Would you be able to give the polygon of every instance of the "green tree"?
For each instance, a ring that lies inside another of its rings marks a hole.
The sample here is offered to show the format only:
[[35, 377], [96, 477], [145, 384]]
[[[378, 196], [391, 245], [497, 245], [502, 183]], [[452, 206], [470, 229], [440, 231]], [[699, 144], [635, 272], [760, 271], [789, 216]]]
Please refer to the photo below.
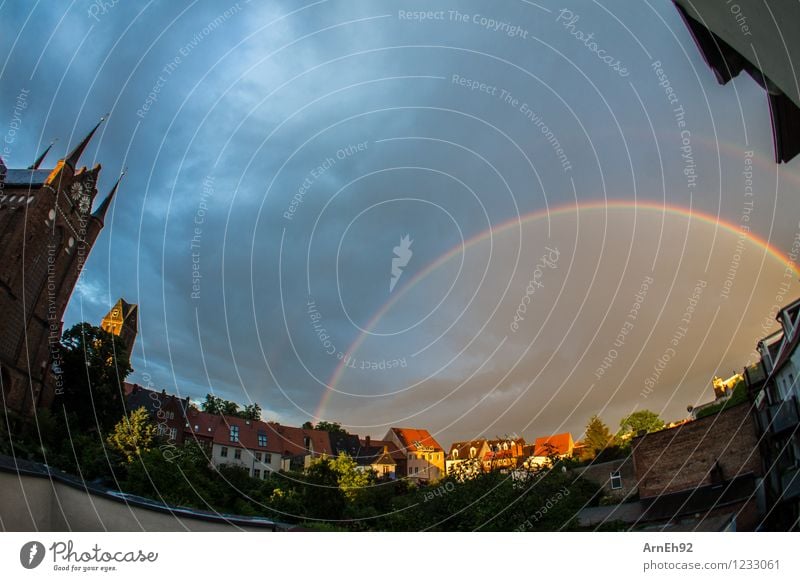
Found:
[[260, 419], [261, 413], [261, 407], [256, 403], [246, 406], [244, 410], [240, 410], [238, 404], [234, 402], [208, 393], [201, 405], [202, 411], [212, 414], [240, 417], [244, 419], [249, 419], [253, 420]]
[[605, 449], [612, 444], [614, 438], [607, 425], [595, 414], [590, 419], [586, 427], [584, 439], [585, 445], [596, 455], [600, 454]]
[[339, 486], [339, 473], [332, 467], [330, 459], [323, 459], [312, 464], [307, 471], [302, 492], [303, 504], [306, 517], [312, 519], [341, 519], [344, 511], [346, 499], [343, 492]]
[[62, 406], [67, 413], [73, 416], [78, 429], [85, 431], [98, 429], [106, 433], [110, 431], [123, 414], [123, 382], [132, 371], [124, 343], [119, 337], [84, 322], [74, 326], [63, 334], [59, 348], [61, 364], [58, 371], [61, 375], [64, 387], [56, 402], [56, 407]]
[[205, 400], [202, 402], [201, 407], [202, 411], [210, 414], [219, 415], [221, 412], [221, 405], [222, 399], [211, 394], [206, 394]]
[[256, 420], [260, 420], [262, 410], [259, 404], [255, 403], [251, 403], [253, 404], [246, 405], [244, 409], [240, 414], [243, 419]]
[[649, 433], [664, 429], [665, 423], [656, 413], [649, 410], [639, 410], [623, 418], [620, 422], [620, 430], [617, 436], [620, 439], [628, 439], [642, 431]]
[[109, 446], [121, 453], [127, 462], [131, 463], [152, 448], [155, 439], [156, 429], [152, 422], [149, 414], [144, 407], [140, 407], [119, 421], [110, 435], [106, 439]]
[[319, 430], [326, 431], [332, 433], [338, 433], [347, 434], [346, 430], [343, 429], [340, 423], [336, 422], [321, 421], [316, 424], [314, 429]]
[[374, 482], [374, 472], [371, 470], [359, 470], [356, 461], [347, 454], [343, 453], [331, 461], [331, 467], [337, 475], [339, 487], [347, 499], [352, 500], [357, 499], [360, 491], [369, 486]]

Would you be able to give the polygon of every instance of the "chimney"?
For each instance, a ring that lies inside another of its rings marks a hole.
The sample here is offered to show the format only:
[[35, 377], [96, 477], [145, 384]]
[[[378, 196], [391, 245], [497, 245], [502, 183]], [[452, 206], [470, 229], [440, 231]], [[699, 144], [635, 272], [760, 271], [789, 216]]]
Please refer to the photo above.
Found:
[[371, 442], [371, 438], [368, 434], [365, 438], [365, 447], [370, 447]]

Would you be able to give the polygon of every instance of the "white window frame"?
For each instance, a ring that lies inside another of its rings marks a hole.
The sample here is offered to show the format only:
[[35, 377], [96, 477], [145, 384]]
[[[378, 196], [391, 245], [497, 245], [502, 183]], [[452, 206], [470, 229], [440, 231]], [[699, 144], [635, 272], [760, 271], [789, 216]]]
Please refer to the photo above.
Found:
[[[612, 490], [619, 490], [623, 488], [622, 479], [620, 471], [616, 470], [611, 472], [610, 477], [610, 486]], [[616, 480], [616, 485], [614, 484]]]

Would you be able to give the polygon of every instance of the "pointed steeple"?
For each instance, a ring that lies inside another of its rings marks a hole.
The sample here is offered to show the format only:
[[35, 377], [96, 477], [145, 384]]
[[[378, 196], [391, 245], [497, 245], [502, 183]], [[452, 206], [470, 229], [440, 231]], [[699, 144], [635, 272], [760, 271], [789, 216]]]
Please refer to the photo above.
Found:
[[74, 170], [75, 169], [80, 158], [94, 134], [99, 127], [106, 118], [104, 115], [95, 126], [88, 134], [67, 156], [64, 161], [68, 165]]
[[46, 149], [42, 152], [32, 165], [27, 168], [30, 170], [38, 170], [41, 164], [55, 143], [56, 139], [53, 139], [50, 143]]
[[115, 195], [126, 170], [124, 168], [119, 177], [109, 193], [92, 215], [94, 217], [103, 222], [107, 211]]

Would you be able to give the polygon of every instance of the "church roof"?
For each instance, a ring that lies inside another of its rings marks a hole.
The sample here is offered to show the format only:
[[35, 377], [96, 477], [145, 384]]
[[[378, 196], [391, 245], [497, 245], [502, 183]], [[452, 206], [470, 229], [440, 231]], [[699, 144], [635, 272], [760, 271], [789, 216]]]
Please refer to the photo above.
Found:
[[52, 171], [51, 169], [6, 169], [4, 182], [4, 187], [27, 187], [33, 189], [41, 188]]

